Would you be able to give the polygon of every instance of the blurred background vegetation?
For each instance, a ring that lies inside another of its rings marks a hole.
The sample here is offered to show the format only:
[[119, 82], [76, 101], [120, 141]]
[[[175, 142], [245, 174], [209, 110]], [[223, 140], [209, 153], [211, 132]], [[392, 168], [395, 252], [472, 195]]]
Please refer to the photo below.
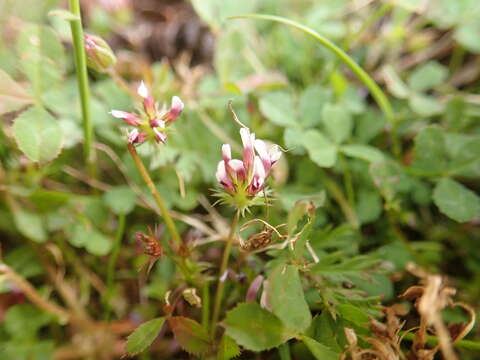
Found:
[[[344, 303], [350, 295], [341, 292], [343, 286], [390, 304], [415, 279], [405, 272], [405, 265], [412, 260], [429, 271], [443, 273], [458, 290], [458, 298], [478, 309], [480, 288], [480, 125], [480, 3], [476, 0], [322, 0], [248, 0], [236, 1], [206, 0], [81, 0], [85, 32], [102, 36], [112, 47], [118, 59], [116, 70], [132, 89], [143, 78], [152, 88], [155, 98], [165, 102], [177, 94], [187, 105], [166, 145], [137, 148], [174, 215], [194, 258], [208, 268], [222, 256], [215, 241], [224, 236], [231, 209], [211, 206], [215, 171], [222, 143], [229, 143], [239, 153], [238, 130], [226, 106], [230, 98], [240, 119], [261, 138], [277, 143], [288, 150], [275, 170], [271, 185], [276, 197], [268, 222], [281, 225], [297, 200], [312, 200], [318, 208], [310, 241], [319, 258], [333, 255], [331, 268], [325, 269], [323, 287], [311, 286], [306, 295], [312, 311]], [[5, 360], [119, 358], [123, 353], [123, 338], [140, 323], [158, 315], [166, 292], [178, 286], [174, 263], [166, 258], [159, 260], [147, 279], [139, 269], [148, 260], [134, 239], [134, 233], [158, 226], [163, 231], [162, 221], [149, 209], [152, 202], [125, 148], [125, 132], [120, 121], [107, 114], [111, 109], [134, 110], [134, 103], [121, 84], [105, 74], [90, 71], [91, 103], [95, 140], [97, 178], [89, 177], [81, 155], [82, 127], [69, 24], [63, 17], [48, 12], [68, 5], [58, 0], [0, 0], [0, 231], [2, 260], [34, 285], [39, 293], [63, 304], [75, 314], [102, 321], [105, 310], [106, 263], [116, 237], [122, 239], [112, 304], [113, 320], [107, 336], [67, 327], [51, 316], [31, 305], [13, 282], [0, 282], [0, 355]], [[255, 13], [281, 15], [307, 25], [342, 48], [377, 82], [392, 102], [394, 118], [386, 119], [362, 82], [331, 53], [303, 33], [275, 23], [249, 19], [225, 21], [228, 16]], [[253, 254], [235, 270], [243, 277], [228, 289], [227, 304], [233, 304], [241, 298], [255, 276], [283, 256], [281, 250]], [[142, 358], [189, 358], [164, 335]], [[447, 321], [465, 321], [463, 312], [445, 312]], [[377, 307], [367, 302], [355, 304], [359, 310], [374, 314]], [[461, 349], [461, 359], [477, 359], [479, 353]], [[299, 343], [294, 350], [301, 359], [310, 357]], [[35, 133], [42, 134], [33, 148], [25, 144]], [[98, 355], [98, 347], [109, 342], [110, 354]], [[480, 340], [478, 326], [468, 338]], [[372, 258], [382, 266], [370, 272]], [[250, 217], [263, 216], [263, 209], [257, 209]], [[194, 318], [197, 309], [183, 310]], [[266, 353], [264, 358], [276, 358], [276, 353]]]

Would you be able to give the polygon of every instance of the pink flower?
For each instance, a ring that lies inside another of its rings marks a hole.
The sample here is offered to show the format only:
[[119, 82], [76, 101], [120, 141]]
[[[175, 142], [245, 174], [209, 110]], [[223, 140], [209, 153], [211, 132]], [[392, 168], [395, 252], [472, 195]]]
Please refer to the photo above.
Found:
[[[227, 193], [237, 200], [244, 198], [249, 198], [253, 197], [264, 188], [265, 182], [273, 165], [277, 162], [281, 155], [278, 145], [274, 145], [267, 149], [266, 144], [261, 140], [255, 140], [255, 134], [251, 133], [247, 127], [240, 130], [243, 146], [243, 160], [236, 159], [232, 159], [230, 146], [227, 144], [222, 145], [222, 160], [218, 163], [216, 177], [219, 182]], [[254, 155], [256, 150], [259, 155]]]
[[116, 118], [122, 119], [126, 124], [135, 127], [128, 135], [128, 142], [135, 143], [141, 144], [147, 140], [158, 143], [165, 143], [167, 139], [167, 125], [176, 120], [184, 108], [184, 104], [178, 96], [172, 97], [171, 109], [168, 111], [165, 110], [159, 111], [158, 106], [145, 83], [142, 81], [137, 90], [138, 95], [142, 98], [143, 111], [141, 115], [118, 110], [113, 110], [109, 113]]

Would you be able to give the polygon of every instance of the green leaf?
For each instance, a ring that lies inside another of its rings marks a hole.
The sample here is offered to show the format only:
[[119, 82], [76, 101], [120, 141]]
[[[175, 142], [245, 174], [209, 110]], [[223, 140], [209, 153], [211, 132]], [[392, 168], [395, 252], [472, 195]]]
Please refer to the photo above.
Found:
[[378, 219], [381, 214], [383, 209], [382, 205], [382, 201], [377, 191], [371, 190], [367, 188], [361, 188], [358, 193], [357, 200], [356, 208], [356, 212], [358, 215], [359, 221], [363, 224], [369, 223], [374, 221]]
[[54, 318], [50, 314], [40, 310], [37, 308], [29, 304], [19, 304], [9, 308], [5, 315], [3, 322], [6, 331], [14, 338], [31, 339], [35, 337], [38, 330], [49, 323]]
[[245, 0], [241, 1], [233, 0], [190, 0], [197, 14], [208, 24], [216, 30], [220, 27], [227, 17], [247, 13], [254, 12], [256, 8], [257, 0]]
[[108, 254], [112, 247], [112, 243], [110, 239], [95, 229], [90, 226], [85, 227], [84, 224], [76, 223], [73, 228], [72, 235], [68, 239], [71, 244], [77, 247], [84, 247], [87, 251], [93, 255], [99, 256], [103, 256]]
[[0, 115], [8, 112], [17, 110], [23, 106], [33, 103], [33, 98], [25, 91], [23, 87], [13, 80], [7, 73], [0, 69]]
[[32, 107], [15, 119], [13, 127], [14, 135], [19, 148], [23, 151], [25, 155], [33, 161], [43, 163], [47, 162], [58, 156], [62, 148], [63, 136], [61, 129], [57, 121], [46, 111], [39, 107]]
[[239, 347], [234, 340], [225, 334], [224, 334], [220, 343], [218, 350], [217, 356], [217, 360], [229, 360], [240, 355], [241, 351]]
[[335, 143], [339, 144], [343, 142], [351, 136], [352, 129], [353, 125], [351, 114], [342, 106], [338, 104], [328, 104], [323, 108], [322, 115], [322, 121], [324, 125], [326, 131], [330, 137]]
[[301, 281], [298, 270], [295, 266], [281, 264], [274, 269], [270, 274], [268, 278], [267, 302], [273, 313], [279, 317], [287, 328], [301, 332], [307, 329], [311, 322], [312, 318], [308, 305], [306, 301]]
[[119, 214], [127, 214], [133, 210], [135, 206], [136, 200], [136, 194], [127, 186], [116, 186], [107, 192], [103, 195], [103, 199], [105, 203], [114, 213]]
[[321, 133], [315, 130], [308, 130], [304, 135], [303, 139], [304, 145], [308, 152], [310, 158], [314, 162], [321, 167], [332, 167], [336, 163], [337, 153], [337, 149], [335, 145], [326, 137]]
[[316, 125], [320, 124], [322, 117], [322, 110], [327, 102], [331, 99], [331, 91], [325, 88], [323, 88], [317, 85], [311, 85], [301, 94], [299, 106], [301, 117], [300, 115], [299, 122], [305, 127], [312, 127]]
[[407, 98], [410, 92], [406, 85], [401, 79], [399, 75], [391, 65], [385, 65], [382, 73], [385, 79], [386, 84], [388, 89], [395, 97], [403, 99]]
[[471, 220], [480, 214], [480, 200], [479, 196], [456, 181], [444, 177], [436, 186], [434, 190], [433, 197], [434, 202], [439, 208], [442, 213], [458, 222], [466, 222]]
[[454, 33], [454, 38], [467, 49], [471, 51], [476, 53], [480, 53], [480, 45], [478, 40], [480, 36], [480, 25], [478, 21], [478, 12], [477, 15], [472, 17], [469, 21], [465, 21], [458, 27]]
[[165, 321], [165, 317], [161, 317], [150, 320], [144, 323], [135, 329], [133, 333], [128, 336], [126, 347], [127, 353], [132, 356], [144, 351], [148, 346], [150, 346], [155, 339], [158, 335]]
[[275, 124], [286, 127], [291, 126], [298, 126], [296, 121], [295, 106], [293, 99], [291, 94], [286, 92], [271, 92], [273, 93], [268, 93], [260, 98], [259, 104], [260, 110], [267, 118]]
[[448, 69], [444, 66], [435, 61], [431, 61], [416, 68], [408, 78], [408, 84], [410, 88], [416, 91], [423, 91], [428, 90], [434, 87], [443, 83], [447, 79], [448, 73]]
[[446, 148], [445, 139], [442, 131], [439, 127], [431, 126], [423, 129], [415, 138], [415, 147], [414, 149], [415, 155], [412, 167], [416, 168], [422, 171], [435, 173], [439, 173], [445, 170], [447, 166], [447, 158], [445, 148]]
[[381, 151], [373, 147], [368, 145], [358, 144], [351, 144], [347, 145], [343, 145], [340, 149], [345, 155], [352, 157], [361, 159], [370, 162], [379, 162], [384, 160], [384, 156]]
[[13, 211], [14, 222], [16, 226], [20, 233], [29, 239], [38, 243], [44, 243], [47, 239], [47, 234], [44, 227], [44, 223], [41, 217], [35, 213], [34, 213], [18, 208]]
[[428, 95], [418, 94], [413, 94], [409, 99], [409, 104], [413, 111], [419, 115], [422, 116], [428, 117], [439, 114], [443, 111], [444, 107], [442, 103], [440, 103], [438, 99], [432, 96]]
[[364, 311], [357, 307], [353, 305], [349, 304], [341, 304], [336, 307], [336, 310], [340, 313], [343, 318], [353, 323], [357, 326], [362, 327], [366, 327], [368, 323], [369, 319], [368, 315]]
[[65, 56], [63, 46], [57, 34], [50, 28], [42, 25], [30, 24], [25, 24], [22, 28], [17, 44], [17, 50], [19, 54], [19, 62], [22, 69], [25, 74], [32, 83], [35, 96], [38, 100], [44, 92], [58, 85], [62, 79], [65, 61]]
[[451, 160], [451, 167], [448, 172], [452, 175], [457, 175], [465, 177], [472, 177], [472, 178], [480, 176], [480, 138], [476, 137], [467, 141], [459, 147], [455, 157]]
[[195, 355], [204, 354], [212, 350], [212, 346], [211, 339], [204, 327], [194, 320], [192, 319], [180, 316], [178, 316], [167, 319], [177, 341], [185, 351]]
[[278, 317], [266, 310], [260, 307], [257, 303], [250, 302], [248, 303], [243, 303], [228, 312], [225, 320], [226, 334], [235, 340], [239, 344], [247, 349], [254, 351], [261, 351], [270, 349], [281, 344], [293, 336], [289, 334], [286, 329]]
[[317, 360], [338, 360], [340, 355], [332, 350], [328, 347], [307, 336], [302, 336], [302, 340]]

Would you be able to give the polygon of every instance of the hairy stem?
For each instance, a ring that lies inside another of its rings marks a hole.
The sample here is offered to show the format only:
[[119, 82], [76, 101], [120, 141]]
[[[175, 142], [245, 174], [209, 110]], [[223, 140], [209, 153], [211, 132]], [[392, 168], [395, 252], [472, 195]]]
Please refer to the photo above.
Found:
[[81, 17], [80, 4], [80, 0], [69, 0], [70, 9], [73, 14], [77, 15], [77, 19], [70, 20], [70, 24], [72, 36], [74, 52], [74, 56], [76, 67], [76, 72], [80, 96], [84, 137], [84, 155], [90, 177], [95, 178], [96, 173], [95, 162], [95, 151], [93, 147], [93, 129], [90, 110], [90, 93], [88, 81], [88, 77], [86, 60], [86, 56], [84, 48], [84, 38]]
[[232, 221], [229, 234], [226, 242], [219, 273], [219, 279], [215, 297], [211, 327], [211, 333], [213, 337], [215, 334], [216, 327], [219, 317], [220, 311], [226, 279], [225, 274], [227, 267], [233, 242], [238, 224], [240, 213], [237, 211]]

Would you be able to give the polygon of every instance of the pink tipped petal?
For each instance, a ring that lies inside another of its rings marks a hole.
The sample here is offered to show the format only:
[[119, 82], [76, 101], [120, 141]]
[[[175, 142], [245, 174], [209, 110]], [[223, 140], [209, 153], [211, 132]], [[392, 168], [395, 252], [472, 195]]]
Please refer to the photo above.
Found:
[[132, 129], [128, 134], [128, 142], [132, 144], [139, 142], [138, 140], [139, 138], [139, 133], [138, 129]]
[[256, 150], [263, 164], [264, 168], [267, 173], [269, 172], [272, 164], [271, 161], [270, 157], [267, 150], [267, 147], [264, 141], [257, 139], [254, 144]]
[[253, 164], [255, 153], [254, 155], [254, 150], [255, 134], [251, 134], [249, 128], [241, 128], [240, 133], [244, 149], [243, 154], [243, 159], [245, 170], [249, 177], [251, 176], [253, 169]]
[[[233, 159], [228, 162], [228, 167], [231, 168], [233, 171], [232, 178], [237, 180], [238, 181], [244, 181], [246, 177], [246, 171], [244, 165], [244, 164], [241, 160], [235, 159]], [[228, 168], [227, 167], [227, 172], [228, 170]]]
[[282, 153], [278, 145], [274, 145], [272, 146], [271, 146], [268, 152], [269, 152], [270, 160], [272, 164], [272, 165], [278, 161], [282, 154]]
[[136, 126], [140, 125], [139, 117], [137, 115], [127, 112], [117, 110], [113, 110], [109, 112], [113, 117], [118, 118], [124, 120], [125, 123], [132, 126]]
[[224, 161], [220, 161], [217, 166], [216, 177], [217, 181], [228, 191], [230, 191], [234, 188], [232, 183], [228, 176], [226, 170]]
[[254, 166], [254, 170], [253, 177], [251, 183], [249, 187], [249, 191], [251, 195], [254, 195], [260, 191], [263, 187], [265, 181], [266, 173], [263, 164], [261, 160], [258, 156], [255, 157]]
[[172, 99], [171, 106], [171, 110], [177, 117], [182, 112], [184, 108], [184, 104], [181, 99], [177, 96], [173, 96]]
[[231, 148], [229, 144], [223, 144], [222, 147], [222, 156], [224, 161], [228, 161], [231, 160]]
[[166, 139], [167, 139], [167, 135], [160, 131], [156, 128], [153, 128], [153, 130], [155, 134], [155, 139], [157, 142], [158, 143], [160, 142], [165, 143]]
[[148, 89], [143, 81], [142, 80], [137, 90], [138, 95], [145, 99], [145, 98], [149, 97], [149, 91]]

